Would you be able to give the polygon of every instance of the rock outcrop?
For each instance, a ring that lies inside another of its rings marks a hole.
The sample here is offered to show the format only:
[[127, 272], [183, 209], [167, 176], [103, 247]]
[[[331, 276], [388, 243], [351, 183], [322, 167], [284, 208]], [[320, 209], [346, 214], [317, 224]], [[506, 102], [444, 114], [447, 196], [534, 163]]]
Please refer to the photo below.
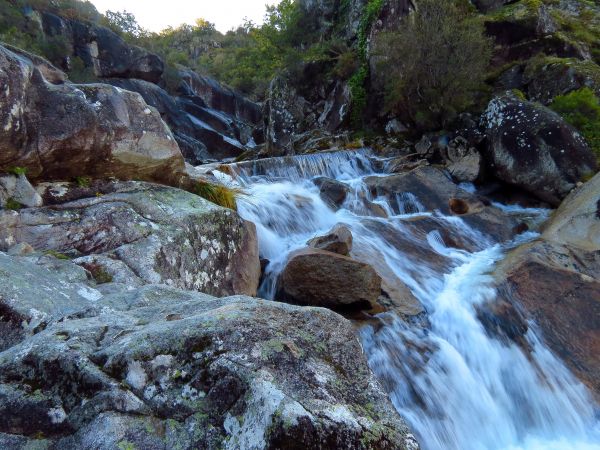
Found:
[[[517, 222], [493, 206], [489, 206], [489, 202], [457, 186], [446, 173], [436, 168], [428, 166], [418, 168], [406, 173], [396, 174], [388, 176], [377, 176], [369, 177], [364, 181], [372, 191], [372, 195], [385, 197], [395, 207], [394, 213], [399, 214], [413, 214], [439, 211], [445, 215], [460, 215], [461, 219], [479, 231], [499, 241], [506, 241], [514, 236]], [[453, 204], [460, 204], [461, 209], [453, 208]]]
[[[417, 443], [395, 411], [368, 367], [350, 322], [329, 310], [297, 307], [240, 296], [220, 299], [163, 286], [149, 286], [102, 295], [79, 267], [64, 261], [52, 268], [46, 257], [11, 258], [0, 252], [0, 301], [3, 350], [0, 355], [0, 443], [7, 448], [52, 448], [86, 449], [143, 448], [147, 449], [290, 448], [300, 445], [304, 448], [418, 449]], [[40, 299], [32, 310], [32, 298]]]
[[518, 98], [511, 94], [506, 94], [492, 100], [482, 118], [482, 124], [485, 129], [487, 140], [487, 150], [486, 157], [492, 171], [497, 178], [528, 191], [544, 201], [557, 206], [575, 186], [579, 181], [595, 172], [597, 165], [595, 157], [583, 137], [557, 114], [542, 106]]
[[[182, 90], [189, 93], [184, 96], [172, 96], [159, 86], [142, 80], [122, 79], [109, 79], [105, 82], [123, 89], [139, 93], [148, 104], [156, 108], [163, 119], [169, 126], [187, 162], [196, 165], [212, 161], [238, 157], [256, 144], [254, 137], [261, 143], [261, 137], [253, 134], [259, 121], [251, 108], [243, 106], [250, 102], [222, 88], [213, 94], [211, 103], [206, 103], [203, 98], [192, 92], [186, 81], [182, 81]], [[217, 108], [211, 108], [208, 104], [213, 104]], [[219, 86], [214, 80], [212, 84]]]
[[86, 188], [66, 183], [43, 185], [39, 188], [48, 206], [14, 211], [0, 210], [0, 249], [5, 251], [15, 244], [25, 242], [37, 250], [67, 255], [105, 281], [112, 281], [131, 285], [164, 284], [220, 296], [237, 294], [256, 295], [260, 272], [255, 225], [244, 221], [233, 211], [219, 207], [195, 195], [173, 188], [138, 182], [97, 182]]
[[508, 255], [496, 272], [500, 289], [504, 296], [533, 319], [540, 328], [547, 343], [596, 394], [600, 397], [600, 325], [598, 319], [600, 315], [600, 225], [600, 175], [596, 175], [591, 181], [565, 199], [563, 203], [545, 227], [541, 239], [517, 249]]
[[184, 160], [171, 132], [155, 109], [147, 105], [140, 95], [103, 84], [77, 85], [52, 85], [45, 80], [42, 74], [31, 61], [0, 46], [0, 85], [5, 86], [0, 96], [0, 144], [3, 149], [0, 159], [0, 169], [19, 167], [25, 169], [29, 178], [58, 179], [68, 179], [81, 176], [116, 177], [124, 179], [142, 179], [169, 182], [184, 168]]
[[138, 47], [127, 44], [122, 38], [107, 28], [90, 23], [66, 18], [47, 12], [41, 12], [41, 21], [44, 34], [47, 38], [60, 37], [68, 46], [71, 53], [62, 56], [62, 61], [52, 61], [57, 64], [62, 63], [64, 69], [68, 68], [70, 58], [77, 57], [83, 61], [86, 67], [92, 68], [95, 75], [101, 78], [119, 77], [141, 79], [152, 82], [159, 82], [164, 70], [164, 63], [158, 56]]

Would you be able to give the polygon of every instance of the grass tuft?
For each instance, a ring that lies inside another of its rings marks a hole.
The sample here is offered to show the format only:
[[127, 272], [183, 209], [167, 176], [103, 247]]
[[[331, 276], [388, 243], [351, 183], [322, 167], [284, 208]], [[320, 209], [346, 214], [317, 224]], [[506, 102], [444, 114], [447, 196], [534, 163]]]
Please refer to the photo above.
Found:
[[204, 182], [199, 182], [196, 186], [195, 193], [209, 201], [223, 207], [228, 208], [233, 210], [237, 210], [237, 204], [236, 199], [242, 192], [241, 190], [227, 187], [220, 185]]

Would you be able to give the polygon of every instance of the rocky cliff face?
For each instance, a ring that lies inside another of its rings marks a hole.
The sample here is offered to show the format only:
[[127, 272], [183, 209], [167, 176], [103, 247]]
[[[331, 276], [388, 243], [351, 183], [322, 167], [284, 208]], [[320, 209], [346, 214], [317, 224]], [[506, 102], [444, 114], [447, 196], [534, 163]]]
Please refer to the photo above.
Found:
[[[29, 22], [40, 29], [40, 33], [49, 41], [64, 43], [52, 62], [57, 68], [70, 71], [79, 60], [89, 77], [140, 94], [149, 105], [157, 108], [162, 117], [172, 130], [174, 139], [179, 145], [188, 161], [195, 164], [228, 158], [234, 158], [262, 142], [261, 107], [215, 81], [182, 68], [181, 73], [169, 76], [179, 79], [179, 85], [174, 87], [175, 95], [166, 93], [165, 65], [161, 58], [139, 47], [130, 45], [109, 29], [92, 23], [67, 18], [48, 12], [34, 10], [29, 15]], [[44, 74], [49, 81], [64, 82], [67, 77], [57, 74], [61, 71], [54, 70], [54, 75]]]

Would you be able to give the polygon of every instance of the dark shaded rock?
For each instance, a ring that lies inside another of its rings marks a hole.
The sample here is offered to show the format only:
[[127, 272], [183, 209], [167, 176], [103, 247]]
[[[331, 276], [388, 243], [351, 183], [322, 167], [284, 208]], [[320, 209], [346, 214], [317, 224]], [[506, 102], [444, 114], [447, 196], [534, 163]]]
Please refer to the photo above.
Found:
[[346, 199], [351, 190], [349, 186], [342, 182], [326, 177], [319, 177], [312, 180], [319, 188], [321, 198], [330, 206], [335, 209], [339, 209]]
[[41, 12], [44, 33], [49, 37], [61, 36], [69, 44], [73, 53], [64, 57], [73, 56], [81, 58], [87, 67], [92, 68], [97, 76], [103, 78], [117, 77], [124, 78], [135, 78], [158, 83], [164, 70], [164, 63], [157, 55], [150, 53], [145, 49], [127, 44], [122, 38], [107, 28], [95, 25], [91, 23], [68, 19], [46, 12]]
[[307, 243], [310, 247], [335, 253], [348, 257], [352, 249], [353, 236], [349, 228], [343, 224], [338, 224], [325, 235], [316, 237], [308, 241]]
[[549, 104], [557, 95], [564, 95], [572, 91], [587, 87], [591, 89], [600, 95], [600, 67], [592, 61], [582, 61], [572, 58], [568, 59], [548, 58], [541, 57], [530, 60], [525, 68], [524, 81], [527, 86], [527, 93], [530, 100], [538, 101], [544, 104]]
[[370, 310], [377, 306], [377, 300], [381, 292], [381, 279], [373, 269], [368, 265], [338, 254], [316, 249], [306, 249], [292, 253], [286, 266], [278, 280], [276, 297], [278, 300], [300, 305], [319, 306], [342, 311]]
[[486, 158], [493, 174], [500, 179], [530, 192], [542, 200], [556, 206], [575, 186], [581, 179], [595, 172], [597, 165], [595, 156], [581, 135], [557, 114], [542, 106], [518, 98], [508, 93], [492, 100], [482, 118], [482, 124], [485, 128], [487, 137], [487, 149]]

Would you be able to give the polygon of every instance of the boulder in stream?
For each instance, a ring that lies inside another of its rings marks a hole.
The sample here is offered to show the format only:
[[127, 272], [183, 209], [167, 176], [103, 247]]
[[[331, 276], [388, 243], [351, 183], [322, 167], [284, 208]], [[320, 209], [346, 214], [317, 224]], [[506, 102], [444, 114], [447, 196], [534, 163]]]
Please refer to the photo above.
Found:
[[289, 260], [278, 281], [276, 298], [281, 301], [301, 305], [326, 307], [334, 310], [350, 312], [378, 308], [377, 301], [381, 293], [381, 279], [372, 267], [366, 264], [345, 256], [323, 250], [313, 249], [304, 249], [293, 253], [289, 256]]
[[325, 235], [316, 237], [308, 241], [307, 244], [311, 247], [339, 254], [348, 257], [352, 249], [353, 236], [351, 231], [345, 224], [338, 224]]

